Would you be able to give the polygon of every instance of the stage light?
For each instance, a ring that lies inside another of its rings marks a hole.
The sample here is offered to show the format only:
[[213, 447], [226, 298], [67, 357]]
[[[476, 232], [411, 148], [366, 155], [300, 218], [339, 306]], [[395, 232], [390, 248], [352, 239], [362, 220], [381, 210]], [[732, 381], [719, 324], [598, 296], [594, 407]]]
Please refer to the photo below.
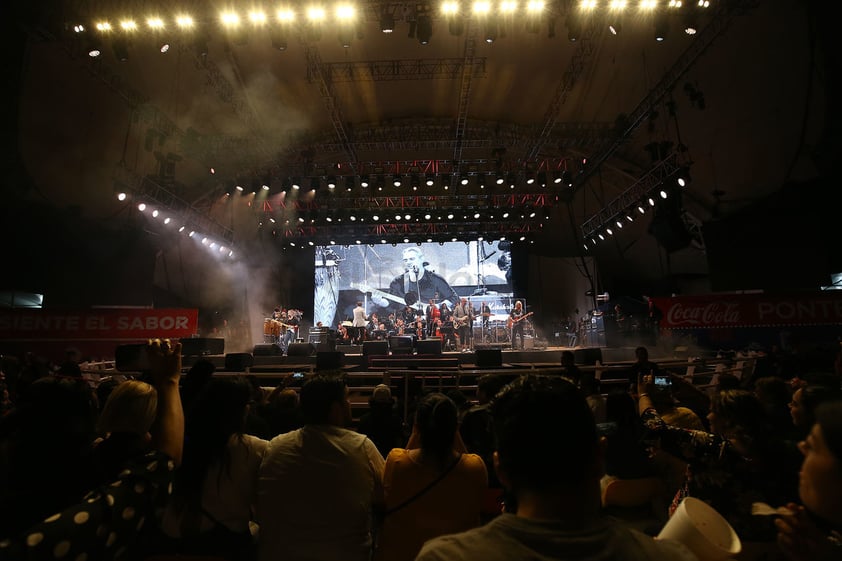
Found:
[[648, 198], [648, 202], [651, 208], [655, 206], [655, 202], [653, 198], [651, 197]]
[[293, 177], [292, 179], [291, 177], [291, 184], [292, 188], [296, 190], [300, 189], [301, 180], [297, 177]]
[[419, 15], [417, 18], [417, 36], [420, 44], [425, 45], [429, 44], [433, 32], [432, 25], [432, 21], [430, 15]]
[[615, 222], [618, 228], [621, 229], [623, 228], [623, 224], [621, 220], [618, 220]]
[[367, 188], [369, 185], [369, 177], [366, 173], [366, 175], [361, 176], [360, 184], [362, 188]]
[[545, 171], [542, 171], [538, 173], [538, 180], [539, 184], [543, 187], [546, 187], [547, 181], [547, 175]]
[[402, 181], [401, 176], [398, 174], [394, 174], [393, 177], [393, 186], [397, 187], [401, 187]]
[[143, 212], [145, 211], [147, 207], [145, 203], [139, 203], [137, 207], [139, 211]]
[[432, 187], [434, 185], [435, 181], [435, 176], [432, 174], [428, 174], [426, 177], [426, 184], [428, 187]]
[[394, 16], [390, 13], [388, 13], [385, 9], [381, 15], [380, 20], [380, 28], [382, 33], [393, 33], [395, 25]]
[[666, 199], [668, 198], [668, 194], [667, 191], [662, 189], [659, 194], [662, 199]]
[[535, 181], [534, 173], [531, 171], [527, 171], [526, 174], [526, 182], [528, 185], [532, 185]]
[[127, 197], [127, 195], [125, 192], [122, 192], [118, 193], [117, 197], [119, 201], [125, 201]]
[[683, 166], [679, 171], [677, 176], [676, 183], [681, 187], [685, 187], [690, 184], [691, 178], [689, 172], [689, 166]]
[[376, 222], [379, 221], [379, 215], [376, 214], [372, 216], [372, 220]]
[[606, 228], [606, 233], [609, 235], [613, 235], [613, 232], [611, 228]]
[[666, 38], [668, 33], [669, 27], [669, 23], [667, 17], [665, 13], [661, 13], [655, 15], [654, 22], [654, 37], [657, 42], [663, 42]]
[[336, 177], [333, 175], [331, 175], [327, 177], [327, 185], [329, 189], [334, 189], [336, 186]]
[[164, 220], [164, 224], [167, 225], [171, 222], [171, 218], [170, 217], [166, 217]]

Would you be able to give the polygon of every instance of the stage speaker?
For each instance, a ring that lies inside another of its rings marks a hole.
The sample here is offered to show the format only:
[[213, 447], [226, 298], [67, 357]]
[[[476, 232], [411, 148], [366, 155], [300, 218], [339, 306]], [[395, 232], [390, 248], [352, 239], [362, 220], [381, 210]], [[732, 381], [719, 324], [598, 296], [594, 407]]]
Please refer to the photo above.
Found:
[[253, 350], [253, 356], [274, 356], [281, 355], [283, 351], [279, 344], [256, 344]]
[[250, 353], [229, 353], [225, 355], [225, 362], [224, 369], [227, 371], [232, 371], [241, 372], [254, 365], [254, 356]]
[[493, 368], [502, 367], [502, 351], [499, 349], [476, 349], [475, 353], [476, 357], [476, 366], [479, 368]]
[[115, 367], [118, 371], [127, 372], [141, 372], [146, 371], [150, 368], [146, 349], [147, 343], [141, 343], [139, 344], [130, 344], [118, 345], [115, 350]]
[[310, 343], [302, 343], [298, 342], [296, 343], [292, 343], [288, 346], [287, 351], [287, 356], [309, 357], [315, 354], [316, 350], [314, 345]]
[[342, 368], [344, 361], [344, 353], [337, 351], [317, 351], [316, 356], [316, 370], [337, 370]]
[[439, 339], [424, 339], [416, 341], [416, 350], [419, 355], [442, 355], [442, 341]]
[[388, 338], [389, 348], [393, 354], [412, 354], [413, 350], [413, 340], [411, 336], [391, 336]]
[[596, 364], [597, 361], [602, 362], [602, 355], [601, 348], [597, 347], [587, 347], [574, 350], [574, 362], [578, 365], [587, 365], [591, 366]]
[[359, 345], [337, 345], [336, 350], [345, 354], [345, 355], [352, 354], [362, 354], [362, 347]]
[[364, 341], [362, 350], [364, 355], [388, 355], [389, 351], [389, 345], [388, 341]]
[[197, 356], [220, 355], [224, 354], [224, 338], [182, 338], [180, 341], [182, 345], [182, 356]]

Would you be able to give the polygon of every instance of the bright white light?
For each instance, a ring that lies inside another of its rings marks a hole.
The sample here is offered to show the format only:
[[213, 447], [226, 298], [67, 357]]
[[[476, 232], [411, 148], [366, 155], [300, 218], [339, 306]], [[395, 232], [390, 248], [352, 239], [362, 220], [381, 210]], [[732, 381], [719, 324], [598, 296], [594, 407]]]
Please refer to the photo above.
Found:
[[270, 189], [269, 186], [264, 184], [263, 186], [262, 184], [262, 189], [266, 191], [268, 191]]
[[641, 205], [640, 205], [637, 207], [640, 214], [645, 214], [645, 208]]
[[397, 214], [395, 216], [395, 220], [401, 220], [401, 215]]
[[325, 11], [322, 7], [316, 6], [312, 6], [307, 9], [307, 16], [309, 20], [314, 21], [321, 21], [325, 19]]
[[373, 214], [372, 219], [375, 221], [379, 221], [379, 215], [374, 215]]
[[406, 214], [405, 216], [404, 214], [404, 219], [409, 220], [411, 219], [411, 215], [410, 214]]
[[613, 11], [620, 11], [624, 10], [627, 6], [627, 0], [611, 0], [609, 4], [609, 9]]
[[217, 244], [215, 242], [211, 242], [209, 246], [211, 249], [215, 249], [217, 248]]
[[137, 24], [135, 21], [131, 20], [125, 20], [120, 22], [120, 27], [125, 31], [133, 31], [137, 29]]
[[599, 239], [603, 241], [605, 240], [604, 236], [600, 233], [601, 234], [598, 234]]
[[356, 16], [356, 11], [353, 5], [347, 4], [341, 4], [336, 7], [336, 17], [341, 21], [348, 21], [353, 20]]
[[194, 238], [195, 233], [196, 232], [191, 230], [188, 235], [188, 236], [192, 238], [193, 236]]
[[649, 205], [652, 207], [656, 206], [655, 205], [655, 202], [653, 198], [651, 197], [649, 197], [648, 200]]
[[500, 9], [501, 13], [512, 13], [516, 11], [518, 6], [517, 2], [512, 0], [506, 0], [500, 3]]
[[509, 213], [508, 212], [504, 212], [502, 216], [504, 219], [509, 217]]
[[463, 185], [467, 185], [469, 181], [468, 178], [462, 178], [460, 181], [461, 184]]
[[291, 22], [295, 20], [295, 13], [292, 9], [288, 8], [280, 8], [277, 13], [277, 19], [283, 23], [287, 23]]
[[208, 239], [205, 237], [203, 237], [201, 241], [202, 244], [207, 245], [208, 243]]
[[454, 217], [455, 216], [451, 213], [450, 212], [447, 216], [448, 220], [452, 220]]
[[112, 27], [110, 23], [106, 21], [101, 21], [103, 22], [98, 22], [95, 26], [98, 31], [104, 32], [111, 31]]
[[80, 33], [85, 31], [85, 27], [83, 25], [79, 24], [73, 26], [73, 28], [75, 33]]
[[146, 210], [146, 204], [144, 203], [139, 203], [137, 209], [142, 212]]
[[581, 0], [580, 5], [580, 9], [584, 11], [594, 10], [595, 9], [597, 4], [596, 0]]
[[181, 226], [178, 230], [178, 232], [183, 232], [185, 228], [185, 226]]
[[242, 186], [238, 185], [236, 186], [236, 190], [242, 192], [244, 190]]
[[[474, 214], [474, 218], [476, 219], [480, 218], [480, 213], [478, 212]], [[480, 240], [482, 239], [481, 237]]]
[[156, 208], [152, 213], [153, 218], [157, 218], [159, 216], [159, 212]]
[[642, 11], [651, 11], [657, 8], [658, 0], [641, 0], [638, 8]]
[[535, 14], [543, 11], [545, 7], [545, 2], [542, 0], [530, 0], [527, 4], [527, 12], [530, 13]]
[[159, 17], [151, 17], [147, 19], [147, 26], [152, 29], [157, 30], [164, 29], [165, 25], [163, 20]]
[[240, 21], [239, 17], [236, 13], [232, 12], [223, 12], [220, 16], [220, 20], [222, 24], [226, 26], [233, 27], [239, 25]]
[[489, 2], [481, 0], [477, 0], [479, 1], [474, 2], [472, 8], [473, 13], [478, 14], [487, 14], [491, 11], [491, 6]]
[[126, 200], [127, 196], [127, 194], [123, 192], [119, 192], [121, 193], [118, 193], [117, 197], [119, 201], [123, 201]]
[[668, 198], [668, 194], [665, 190], [661, 190], [659, 194], [662, 199], [666, 199]]
[[233, 250], [229, 252], [228, 255], [229, 258], [233, 258], [234, 257], [234, 253]]
[[265, 13], [261, 11], [253, 11], [249, 13], [249, 19], [253, 24], [257, 25], [261, 25], [266, 23], [267, 17]]
[[194, 24], [194, 21], [192, 17], [185, 14], [183, 14], [176, 17], [176, 23], [179, 27], [184, 28], [192, 28]]
[[225, 252], [227, 250], [226, 247], [222, 246], [220, 246], [220, 252]]
[[441, 9], [443, 14], [448, 15], [453, 15], [458, 14], [459, 10], [459, 4], [456, 2], [449, 1], [443, 3]]
[[164, 224], [166, 225], [170, 223], [171, 222], [171, 218], [170, 217], [166, 217], [164, 220]]

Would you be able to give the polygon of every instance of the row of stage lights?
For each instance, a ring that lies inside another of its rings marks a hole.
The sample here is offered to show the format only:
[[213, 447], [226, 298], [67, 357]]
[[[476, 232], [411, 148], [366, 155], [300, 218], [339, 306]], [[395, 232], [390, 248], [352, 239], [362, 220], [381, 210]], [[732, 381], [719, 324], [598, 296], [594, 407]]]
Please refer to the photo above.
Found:
[[[368, 218], [372, 223], [382, 223], [441, 222], [448, 223], [454, 220], [475, 221], [493, 221], [498, 219], [493, 210], [483, 212], [472, 208], [469, 212], [449, 211], [445, 213], [432, 214], [428, 211], [415, 213], [397, 212], [392, 217], [375, 213]], [[284, 226], [305, 225], [315, 225], [320, 222], [326, 225], [340, 225], [344, 222], [361, 224], [366, 222], [366, 216], [361, 213], [358, 215], [352, 212], [347, 213], [344, 218], [338, 211], [327, 211], [320, 215], [303, 213], [296, 218], [288, 218], [282, 219]], [[531, 220], [538, 216], [538, 210], [530, 208], [524, 210], [520, 213], [514, 211], [504, 210], [499, 214], [499, 219], [506, 220], [511, 219]], [[267, 220], [274, 225], [279, 222], [271, 216]], [[549, 220], [549, 215], [545, 210], [543, 216], [545, 220]], [[260, 223], [258, 227], [262, 227], [264, 223]]]
[[[290, 177], [283, 180], [281, 190], [285, 193], [303, 191], [318, 191], [324, 186], [331, 192], [344, 189], [347, 193], [354, 191], [358, 184], [363, 189], [371, 188], [381, 191], [389, 185], [395, 188], [409, 186], [414, 192], [424, 186], [432, 188], [438, 179], [442, 189], [448, 191], [452, 186], [469, 187], [473, 178], [473, 184], [480, 189], [493, 186], [504, 187], [514, 190], [518, 183], [518, 175], [513, 172], [492, 174], [478, 173], [458, 177], [455, 183], [451, 174], [385, 174], [375, 175], [365, 174], [358, 176], [338, 176], [334, 175], [306, 177]], [[557, 170], [550, 172], [542, 171], [536, 172], [526, 171], [524, 183], [529, 186], [541, 187], [554, 186], [558, 188], [573, 188], [575, 179], [575, 175], [567, 170]], [[271, 191], [269, 179], [253, 184], [251, 194], [256, 195], [258, 190]], [[226, 194], [245, 193], [246, 189], [242, 184], [238, 183]]]
[[[320, 245], [343, 246], [347, 249], [353, 245], [374, 247], [378, 244], [383, 245], [391, 244], [393, 247], [400, 243], [408, 244], [413, 242], [420, 246], [424, 243], [437, 243], [440, 245], [449, 242], [455, 243], [461, 241], [467, 245], [472, 241], [476, 241], [480, 242], [487, 239], [483, 236], [468, 235], [466, 240], [465, 236], [441, 237], [425, 237], [420, 240], [407, 237], [402, 238], [401, 242], [391, 241], [382, 238], [376, 243], [364, 241], [360, 239], [355, 239], [351, 245], [335, 239], [326, 240], [322, 243], [312, 240], [296, 242], [292, 240], [285, 242], [283, 248], [310, 248]], [[533, 244], [534, 240], [525, 235], [520, 235], [515, 237], [517, 241]], [[505, 241], [509, 238], [502, 236], [497, 240]]]
[[[146, 215], [159, 222], [165, 226], [175, 228], [176, 224], [180, 224], [177, 229], [178, 233], [186, 235], [190, 238], [198, 241], [210, 251], [217, 255], [234, 259], [235, 254], [234, 250], [223, 243], [216, 241], [210, 237], [194, 229], [190, 229], [186, 224], [181, 223], [175, 218], [167, 213], [151, 206], [144, 202], [137, 203], [137, 210]], [[126, 201], [130, 198], [128, 194], [124, 192], [117, 193], [117, 199], [122, 202]]]
[[583, 247], [587, 251], [593, 248], [624, 228], [627, 223], [633, 223], [635, 214], [645, 215], [647, 211], [655, 207], [659, 199], [665, 201], [669, 199], [673, 190], [677, 188], [682, 189], [688, 186], [691, 180], [688, 167], [686, 166], [680, 169], [671, 180], [655, 188], [641, 200], [609, 220], [607, 224], [603, 224], [590, 233], [583, 243]]
[[[90, 42], [87, 50], [90, 57], [99, 57], [103, 51], [98, 39], [109, 37], [114, 41], [113, 46], [119, 60], [128, 61], [128, 38], [145, 32], [157, 37], [158, 49], [163, 53], [170, 49], [173, 29], [186, 33], [206, 30], [210, 23], [187, 12], [181, 12], [166, 18], [159, 14], [150, 15], [144, 19], [128, 17], [118, 19], [98, 18], [94, 20], [93, 27], [99, 37], [88, 35]], [[579, 0], [576, 9], [568, 17], [568, 38], [575, 42], [581, 33], [581, 25], [586, 18], [598, 14], [607, 16], [609, 30], [615, 35], [620, 32], [623, 15], [636, 9], [638, 13], [663, 15], [672, 13], [685, 15], [684, 32], [691, 35], [697, 32], [696, 18], [699, 11], [709, 7], [711, 0], [685, 0], [662, 0], [609, 0], [600, 2], [596, 0]], [[299, 9], [286, 5], [279, 6], [273, 11], [255, 8], [243, 14], [230, 10], [220, 12], [216, 21], [223, 30], [232, 33], [241, 33], [239, 41], [247, 41], [245, 34], [249, 26], [254, 30], [269, 26], [273, 46], [281, 51], [287, 48], [287, 33], [292, 25], [301, 20], [312, 29], [329, 19], [330, 10], [319, 4], [312, 4]], [[526, 26], [528, 31], [538, 33], [541, 18], [548, 12], [544, 0], [529, 0], [522, 4], [514, 0], [502, 0], [496, 4], [486, 0], [476, 0], [469, 5], [449, 0], [441, 3], [439, 12], [449, 23], [450, 34], [459, 35], [464, 31], [464, 17], [478, 17], [485, 25], [485, 41], [491, 43], [497, 38], [497, 18], [511, 17], [524, 13], [527, 19]], [[339, 31], [340, 43], [349, 48], [354, 27], [360, 18], [358, 9], [354, 4], [341, 2], [333, 5], [332, 14]], [[433, 9], [422, 3], [427, 9], [418, 11], [414, 24], [420, 44], [427, 44], [431, 41]], [[395, 15], [384, 9], [380, 17], [380, 28], [383, 33], [392, 33], [395, 29]], [[656, 39], [662, 41], [666, 36], [665, 21], [660, 19], [656, 24]], [[197, 46], [203, 55], [208, 54], [204, 38], [196, 36]], [[88, 30], [84, 23], [77, 23], [72, 29], [80, 35]], [[551, 26], [549, 35], [554, 37], [554, 27]]]

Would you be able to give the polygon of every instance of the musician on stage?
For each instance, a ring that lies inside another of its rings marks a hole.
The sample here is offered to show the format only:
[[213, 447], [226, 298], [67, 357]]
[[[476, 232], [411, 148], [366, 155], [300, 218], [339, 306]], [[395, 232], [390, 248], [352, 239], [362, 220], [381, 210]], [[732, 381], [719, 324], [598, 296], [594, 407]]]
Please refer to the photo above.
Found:
[[434, 298], [430, 298], [429, 303], [426, 309], [427, 335], [432, 338], [436, 335], [436, 331], [438, 327], [440, 316], [440, 312], [438, 307]]
[[[404, 273], [394, 278], [391, 282], [389, 288], [390, 293], [403, 299], [406, 304], [414, 307], [432, 298], [452, 304], [459, 301], [459, 296], [442, 276], [426, 268], [430, 264], [425, 260], [421, 246], [406, 248], [403, 252]], [[384, 307], [388, 305], [388, 299], [373, 297], [372, 301], [379, 306]]]
[[366, 328], [367, 323], [365, 309], [361, 301], [357, 301], [356, 306], [353, 310], [353, 317], [352, 326], [354, 331], [353, 334], [353, 340], [355, 344], [361, 344], [365, 340]]
[[[522, 302], [518, 300], [509, 315], [509, 322], [511, 325], [511, 340], [512, 350], [517, 348], [524, 349], [524, 322], [526, 315], [524, 311]], [[516, 337], [520, 336], [520, 347], [516, 347]]]
[[468, 327], [467, 334], [466, 345], [469, 351], [473, 349], [474, 323], [476, 316], [476, 311], [472, 302], [468, 298], [466, 310], [468, 317], [468, 321], [467, 323]]
[[454, 308], [453, 313], [453, 321], [458, 333], [461, 352], [469, 352], [468, 330], [472, 328], [469, 324], [469, 316], [467, 308], [467, 299], [463, 297]]
[[288, 349], [290, 344], [296, 340], [300, 323], [300, 319], [303, 314], [293, 309], [288, 309], [286, 320], [280, 320], [286, 325], [287, 329], [283, 337], [284, 344], [282, 345], [284, 350]]

